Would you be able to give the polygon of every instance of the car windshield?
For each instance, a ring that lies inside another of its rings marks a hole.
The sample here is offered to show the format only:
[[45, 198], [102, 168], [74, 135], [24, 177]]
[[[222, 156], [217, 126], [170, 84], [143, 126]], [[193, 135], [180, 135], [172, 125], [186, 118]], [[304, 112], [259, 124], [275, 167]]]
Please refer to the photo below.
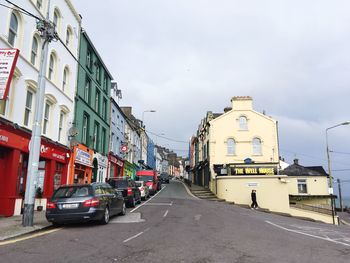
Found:
[[153, 176], [138, 176], [137, 179], [139, 181], [143, 181], [147, 182], [148, 181], [152, 181], [153, 180]]
[[110, 185], [115, 188], [127, 188], [128, 186], [128, 181], [126, 180], [113, 180], [109, 182]]
[[54, 193], [53, 198], [64, 198], [81, 197], [85, 197], [91, 195], [92, 195], [92, 190], [90, 186], [73, 186], [69, 187], [62, 187], [60, 188]]

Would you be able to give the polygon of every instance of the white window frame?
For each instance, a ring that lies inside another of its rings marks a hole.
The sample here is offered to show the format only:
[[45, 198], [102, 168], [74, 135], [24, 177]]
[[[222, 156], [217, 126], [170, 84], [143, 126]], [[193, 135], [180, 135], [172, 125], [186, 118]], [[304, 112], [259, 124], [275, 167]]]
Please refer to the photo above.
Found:
[[[32, 65], [36, 66], [37, 64], [37, 59], [39, 52], [38, 54], [39, 46], [39, 41], [35, 35], [34, 34], [32, 41], [32, 43], [30, 55], [30, 61]], [[34, 49], [34, 43], [36, 43], [36, 49]]]
[[49, 134], [48, 133], [50, 121], [50, 116], [52, 104], [51, 104], [47, 101], [46, 101], [43, 114], [43, 129], [42, 133], [45, 135]]
[[[253, 155], [262, 155], [262, 140], [260, 138], [256, 137], [254, 137], [252, 141], [252, 149]], [[258, 142], [260, 143], [257, 143]]]
[[240, 116], [239, 119], [239, 130], [246, 131], [248, 130], [248, 120], [246, 116]]
[[[11, 46], [15, 46], [18, 36], [18, 32], [20, 24], [20, 19], [16, 13], [14, 12], [12, 12], [10, 18], [10, 22], [9, 27], [8, 36], [7, 40], [8, 42]], [[15, 19], [15, 23], [16, 21], [15, 27], [13, 27], [12, 20], [13, 16]], [[10, 38], [11, 35], [11, 40]]]
[[[31, 123], [33, 106], [33, 102], [34, 94], [31, 90], [27, 89], [26, 97], [25, 108], [24, 117], [23, 122], [24, 126], [29, 127]], [[28, 100], [28, 94], [31, 94], [31, 100], [30, 105], [27, 104]], [[27, 119], [27, 124], [26, 121], [26, 117]]]
[[227, 155], [235, 155], [236, 149], [235, 145], [236, 146], [235, 140], [232, 138], [228, 138], [227, 141], [227, 145], [226, 149], [227, 147], [226, 151]]
[[88, 115], [84, 113], [83, 116], [82, 134], [82, 141], [84, 144], [88, 144], [88, 129], [89, 121], [89, 117]]
[[64, 121], [65, 117], [65, 113], [62, 109], [60, 112], [60, 115], [58, 129], [58, 141], [61, 141], [61, 137], [63, 129]]
[[306, 194], [308, 193], [307, 184], [307, 179], [297, 179], [297, 183], [298, 193], [301, 194]]

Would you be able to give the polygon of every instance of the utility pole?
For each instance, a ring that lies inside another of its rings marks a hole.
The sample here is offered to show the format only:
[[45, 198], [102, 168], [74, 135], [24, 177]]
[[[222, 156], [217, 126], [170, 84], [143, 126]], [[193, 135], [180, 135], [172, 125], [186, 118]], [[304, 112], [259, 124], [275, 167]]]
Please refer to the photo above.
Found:
[[340, 201], [339, 199], [340, 205], [340, 211], [343, 212], [343, 202], [342, 197], [341, 186], [341, 182], [339, 178], [337, 179], [338, 187], [339, 197]]
[[37, 29], [40, 33], [44, 41], [42, 45], [42, 49], [40, 63], [40, 69], [38, 79], [38, 94], [36, 97], [36, 107], [31, 139], [29, 146], [29, 157], [27, 178], [25, 194], [23, 218], [22, 219], [22, 224], [24, 227], [29, 226], [33, 226], [34, 207], [37, 179], [41, 142], [41, 127], [43, 111], [46, 79], [45, 78], [45, 74], [47, 66], [48, 45], [52, 40], [56, 38], [55, 26], [49, 19], [49, 13], [50, 1], [48, 1], [48, 6], [46, 19], [37, 21]]

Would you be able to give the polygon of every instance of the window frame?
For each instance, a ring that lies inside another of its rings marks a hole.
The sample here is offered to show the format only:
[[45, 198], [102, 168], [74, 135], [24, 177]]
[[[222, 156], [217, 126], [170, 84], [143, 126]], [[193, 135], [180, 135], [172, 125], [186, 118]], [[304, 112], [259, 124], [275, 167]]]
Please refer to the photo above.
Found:
[[[24, 126], [29, 127], [31, 118], [31, 114], [33, 109], [33, 100], [34, 94], [31, 90], [27, 89], [26, 98], [25, 109], [24, 118], [23, 122]], [[28, 94], [31, 94], [31, 98], [30, 107], [26, 104], [28, 104]], [[27, 119], [27, 124], [26, 122]]]
[[50, 110], [52, 109], [50, 109], [52, 105], [47, 101], [46, 100], [43, 114], [43, 129], [42, 131], [43, 135], [47, 135], [50, 122]]
[[99, 133], [100, 127], [99, 129], [99, 124], [96, 120], [94, 123], [93, 138], [93, 149], [97, 150], [98, 152], [99, 148]]
[[[252, 140], [252, 154], [255, 155], [262, 155], [262, 140], [258, 137], [254, 137]], [[258, 144], [255, 142], [259, 142]], [[260, 151], [257, 151], [258, 150]]]
[[84, 112], [83, 116], [82, 131], [82, 142], [86, 145], [88, 145], [89, 129], [89, 120], [90, 116], [86, 113]]
[[[226, 155], [236, 155], [236, 143], [234, 138], [228, 138], [226, 142]], [[232, 146], [231, 144], [232, 141]], [[232, 152], [229, 151], [231, 150]]]
[[[240, 116], [238, 120], [239, 120], [239, 130], [242, 131], [248, 131], [248, 118], [245, 116]], [[244, 121], [241, 120], [246, 120]]]
[[87, 77], [86, 80], [84, 90], [84, 99], [87, 104], [90, 104], [90, 99], [91, 95], [90, 97], [91, 91], [91, 81], [89, 77]]
[[308, 194], [307, 179], [297, 179], [297, 184], [298, 194]]
[[[34, 35], [32, 39], [32, 43], [30, 55], [30, 61], [32, 65], [36, 66], [37, 64], [37, 59], [39, 52], [38, 53], [39, 47], [39, 41], [35, 35]], [[36, 43], [36, 51], [34, 48], [34, 43]]]
[[61, 137], [62, 133], [64, 120], [65, 116], [65, 112], [62, 110], [61, 109], [60, 114], [58, 129], [58, 141], [61, 141]]
[[[13, 11], [11, 14], [10, 19], [9, 29], [8, 32], [8, 36], [7, 40], [8, 42], [11, 46], [15, 46], [16, 42], [18, 38], [18, 33], [20, 21], [20, 19], [17, 14]], [[14, 29], [13, 26], [14, 26], [13, 24], [14, 20], [16, 22], [15, 27]], [[12, 19], [14, 18], [15, 20]]]

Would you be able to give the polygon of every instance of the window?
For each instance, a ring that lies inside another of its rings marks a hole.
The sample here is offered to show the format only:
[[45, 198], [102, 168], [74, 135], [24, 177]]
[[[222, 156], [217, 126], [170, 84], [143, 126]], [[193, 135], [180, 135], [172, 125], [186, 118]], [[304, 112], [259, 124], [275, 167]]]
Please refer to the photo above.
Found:
[[86, 81], [84, 92], [84, 99], [89, 105], [90, 99], [90, 95], [91, 83], [90, 79], [87, 78]]
[[68, 48], [71, 42], [72, 33], [70, 29], [71, 28], [67, 28], [66, 35], [66, 45]]
[[8, 36], [8, 42], [13, 46], [14, 46], [18, 32], [18, 19], [15, 13], [13, 12], [12, 12], [10, 20], [10, 24]]
[[241, 116], [240, 118], [239, 116], [239, 129], [242, 130], [248, 130], [247, 119], [245, 116]]
[[37, 0], [36, 3], [36, 7], [39, 9], [43, 8], [42, 7], [42, 0]]
[[102, 119], [106, 120], [107, 114], [106, 109], [107, 111], [107, 101], [104, 97], [103, 101], [102, 110]]
[[95, 109], [98, 114], [99, 112], [99, 106], [100, 102], [99, 104], [100, 98], [100, 93], [97, 89], [96, 91], [95, 102]]
[[58, 189], [61, 184], [61, 179], [63, 171], [63, 166], [64, 168], [63, 164], [57, 163], [56, 164], [56, 169], [54, 177], [54, 190]]
[[92, 61], [91, 52], [88, 48], [86, 58], [86, 65], [90, 70], [92, 67]]
[[111, 141], [110, 139], [111, 143], [111, 148], [112, 152], [116, 153], [115, 149], [114, 148], [114, 144], [115, 146], [114, 141], [115, 135], [112, 131], [111, 137]]
[[106, 129], [104, 128], [102, 128], [101, 144], [101, 149], [102, 153], [105, 153], [105, 147], [106, 137], [105, 139], [106, 135]]
[[100, 65], [97, 64], [96, 67], [96, 79], [99, 83], [100, 81], [100, 76], [101, 74], [100, 69]]
[[107, 90], [107, 77], [108, 76], [104, 75], [103, 83], [103, 87], [106, 92]]
[[47, 134], [48, 127], [49, 123], [50, 105], [51, 104], [47, 103], [45, 104], [44, 115], [43, 130], [43, 134]]
[[27, 126], [29, 125], [30, 117], [31, 117], [32, 107], [33, 93], [31, 91], [27, 91], [26, 100], [25, 110], [24, 121], [24, 125]]
[[235, 140], [231, 138], [227, 140], [227, 155], [234, 155], [235, 153]]
[[61, 141], [61, 137], [63, 128], [63, 124], [65, 115], [63, 111], [61, 111], [60, 114], [59, 122], [58, 137], [58, 141]]
[[96, 150], [98, 150], [98, 146], [100, 145], [98, 145], [99, 133], [99, 125], [96, 121], [94, 125], [93, 141], [93, 148]]
[[83, 119], [82, 136], [82, 141], [86, 146], [88, 143], [88, 130], [89, 120], [89, 116], [86, 114], [83, 115]]
[[307, 186], [306, 179], [299, 179], [297, 180], [298, 186], [298, 193], [302, 194], [306, 194], [307, 192]]
[[53, 54], [50, 55], [49, 65], [48, 74], [48, 78], [51, 80], [53, 80], [54, 75], [55, 63], [55, 58]]
[[0, 100], [0, 115], [5, 115], [6, 111], [7, 100]]
[[37, 57], [38, 53], [38, 41], [36, 37], [34, 36], [32, 41], [31, 58], [30, 57], [31, 64], [35, 66], [36, 64]]
[[253, 154], [256, 155], [260, 155], [262, 154], [261, 141], [259, 138], [253, 138], [252, 145], [253, 143], [252, 147], [253, 145]]
[[63, 93], [65, 91], [67, 86], [68, 70], [66, 67], [63, 72], [62, 88]]
[[53, 22], [55, 26], [56, 28], [56, 31], [59, 24], [59, 15], [57, 10], [54, 11]]

